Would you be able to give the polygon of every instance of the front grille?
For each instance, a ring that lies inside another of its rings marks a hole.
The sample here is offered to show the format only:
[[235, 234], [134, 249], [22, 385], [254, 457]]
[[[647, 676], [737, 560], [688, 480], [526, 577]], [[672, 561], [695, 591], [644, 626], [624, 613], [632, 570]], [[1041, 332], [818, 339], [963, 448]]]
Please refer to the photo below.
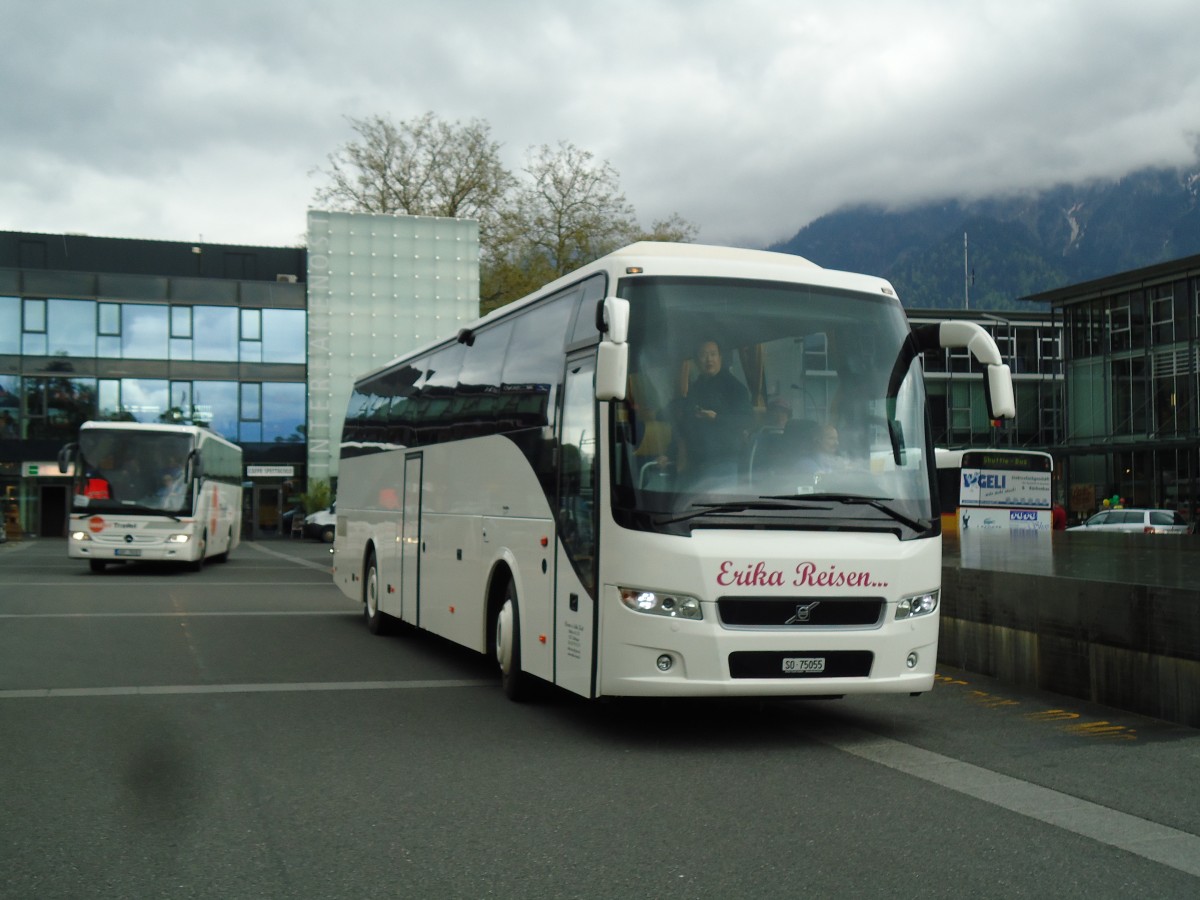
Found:
[[[729, 654], [730, 677], [736, 678], [815, 679], [849, 677], [869, 677], [874, 655], [871, 651], [832, 651], [806, 650], [802, 651], [736, 651]], [[796, 658], [821, 658], [825, 660], [824, 671], [818, 673], [806, 672], [783, 672], [783, 659]]]
[[723, 625], [734, 627], [783, 627], [790, 628], [831, 627], [870, 627], [880, 624], [886, 601], [880, 598], [839, 598], [821, 599], [805, 598], [721, 597], [717, 602], [720, 619]]

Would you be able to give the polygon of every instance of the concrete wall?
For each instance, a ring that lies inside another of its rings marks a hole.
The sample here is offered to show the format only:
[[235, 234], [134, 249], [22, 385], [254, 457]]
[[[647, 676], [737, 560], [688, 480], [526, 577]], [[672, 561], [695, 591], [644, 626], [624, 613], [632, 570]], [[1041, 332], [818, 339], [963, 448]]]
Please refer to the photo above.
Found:
[[1152, 586], [952, 567], [943, 568], [942, 613], [939, 661], [1024, 686], [1039, 688], [1194, 727], [1200, 727], [1200, 585], [1189, 588]]

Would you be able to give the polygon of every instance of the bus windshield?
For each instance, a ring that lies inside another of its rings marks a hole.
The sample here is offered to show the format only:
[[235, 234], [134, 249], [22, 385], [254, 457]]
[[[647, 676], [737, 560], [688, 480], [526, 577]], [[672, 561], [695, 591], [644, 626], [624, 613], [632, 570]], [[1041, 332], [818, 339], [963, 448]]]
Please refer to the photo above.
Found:
[[613, 515], [626, 527], [680, 533], [699, 527], [771, 527], [894, 531], [904, 539], [936, 534], [940, 524], [933, 512], [933, 470], [920, 362], [904, 311], [895, 297], [789, 283], [706, 278], [624, 278], [617, 293], [630, 301], [629, 388], [625, 401], [613, 404]]
[[193, 436], [181, 433], [91, 428], [80, 433], [73, 508], [75, 512], [140, 511], [174, 514], [188, 513], [191, 509], [191, 493], [186, 478], [188, 457], [193, 447]]

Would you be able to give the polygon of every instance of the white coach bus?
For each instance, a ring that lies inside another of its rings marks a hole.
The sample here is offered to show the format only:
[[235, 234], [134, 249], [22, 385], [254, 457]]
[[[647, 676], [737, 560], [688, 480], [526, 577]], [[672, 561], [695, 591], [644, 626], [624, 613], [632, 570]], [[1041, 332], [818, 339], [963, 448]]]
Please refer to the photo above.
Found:
[[74, 466], [72, 507], [69, 526], [68, 553], [72, 559], [87, 559], [93, 572], [103, 572], [107, 564], [135, 561], [168, 561], [185, 563], [198, 571], [210, 557], [223, 563], [240, 541], [242, 507], [242, 449], [207, 428], [200, 426], [89, 421], [81, 426], [77, 442], [64, 447], [59, 456], [59, 468], [66, 473]]
[[347, 412], [340, 456], [334, 578], [343, 593], [364, 603], [367, 625], [377, 633], [395, 618], [496, 658], [506, 693], [518, 699], [536, 678], [583, 696], [782, 696], [928, 692], [935, 676], [941, 561], [940, 521], [920, 355], [932, 348], [968, 347], [983, 368], [992, 417], [1014, 415], [1011, 379], [990, 336], [972, 323], [949, 322], [912, 329], [891, 286], [879, 278], [827, 270], [792, 255], [682, 244], [637, 243], [598, 260], [460, 331], [457, 336], [422, 348], [358, 379]]

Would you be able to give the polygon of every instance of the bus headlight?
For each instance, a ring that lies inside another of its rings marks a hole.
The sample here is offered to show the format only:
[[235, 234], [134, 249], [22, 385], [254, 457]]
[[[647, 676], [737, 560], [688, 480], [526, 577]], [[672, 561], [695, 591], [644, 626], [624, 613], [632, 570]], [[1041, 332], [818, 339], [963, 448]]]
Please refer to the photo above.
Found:
[[698, 599], [691, 596], [630, 588], [618, 588], [622, 603], [632, 610], [657, 615], [698, 620], [703, 618], [702, 608]]
[[75, 531], [71, 533], [71, 539], [75, 541], [91, 541], [92, 539], [90, 534], [85, 531]]
[[937, 610], [939, 599], [939, 592], [937, 590], [902, 598], [897, 605], [895, 617], [898, 620], [920, 616], [927, 615]]
[[169, 543], [187, 543], [190, 539], [190, 535], [183, 533], [175, 533], [168, 536], [167, 541]]

